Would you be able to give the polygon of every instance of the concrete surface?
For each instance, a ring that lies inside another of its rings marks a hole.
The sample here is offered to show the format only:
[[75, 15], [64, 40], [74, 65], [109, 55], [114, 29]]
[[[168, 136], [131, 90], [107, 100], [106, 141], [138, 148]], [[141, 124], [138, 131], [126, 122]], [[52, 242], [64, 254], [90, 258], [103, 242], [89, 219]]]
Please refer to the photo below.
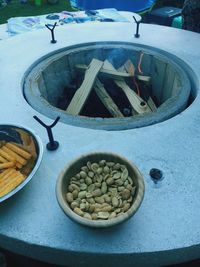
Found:
[[[200, 98], [197, 90], [197, 96], [193, 103], [184, 112], [164, 122], [148, 127], [122, 131], [113, 131], [95, 130], [70, 126], [59, 122], [54, 129], [55, 139], [61, 143], [58, 151], [50, 152], [45, 150], [40, 168], [29, 184], [21, 191], [0, 205], [0, 246], [20, 254], [51, 263], [78, 267], [87, 266], [105, 267], [116, 266], [153, 267], [183, 262], [199, 258], [200, 252], [200, 185], [199, 178], [200, 174], [199, 149], [200, 128], [198, 126], [200, 122]], [[53, 121], [38, 113], [27, 104], [23, 97], [21, 83], [24, 73], [31, 64], [42, 56], [59, 48], [79, 43], [101, 41], [124, 41], [153, 46], [174, 54], [192, 67], [189, 72], [194, 74], [193, 85], [199, 91], [200, 69], [199, 46], [200, 34], [162, 26], [156, 26], [141, 24], [140, 39], [134, 37], [135, 27], [134, 23], [98, 23], [100, 24], [74, 25], [57, 28], [55, 33], [58, 43], [50, 44], [50, 31], [42, 30], [20, 35], [0, 42], [0, 60], [1, 64], [0, 81], [1, 102], [0, 111], [0, 123], [16, 123], [33, 129], [41, 138], [44, 146], [47, 142], [46, 132], [32, 117], [37, 115], [48, 124]], [[58, 174], [68, 162], [81, 154], [91, 151], [105, 151], [119, 153], [135, 163], [144, 175], [146, 189], [144, 201], [136, 214], [128, 221], [116, 227], [100, 230], [87, 228], [76, 224], [66, 217], [57, 204], [55, 193], [55, 185]], [[158, 168], [162, 170], [165, 177], [158, 187], [154, 186], [149, 176], [150, 168]]]
[[7, 24], [0, 24], [0, 40], [4, 40], [10, 37], [7, 31]]

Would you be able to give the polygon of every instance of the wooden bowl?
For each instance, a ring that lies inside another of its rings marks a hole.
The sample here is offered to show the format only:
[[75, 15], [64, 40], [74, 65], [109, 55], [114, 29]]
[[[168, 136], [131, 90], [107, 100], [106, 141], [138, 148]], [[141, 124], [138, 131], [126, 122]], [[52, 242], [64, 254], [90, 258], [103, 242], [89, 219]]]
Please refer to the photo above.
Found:
[[[98, 228], [113, 226], [122, 222], [128, 219], [136, 213], [142, 202], [144, 195], [145, 188], [144, 185], [144, 180], [142, 175], [135, 165], [125, 158], [119, 155], [113, 153], [103, 152], [98, 152], [96, 153], [92, 153], [83, 155], [68, 164], [60, 174], [57, 180], [56, 189], [56, 194], [58, 202], [61, 208], [67, 216], [76, 222], [86, 226]], [[66, 195], [68, 191], [69, 182], [76, 174], [80, 172], [82, 166], [87, 166], [88, 161], [92, 163], [97, 163], [102, 160], [106, 160], [108, 162], [112, 162], [121, 164], [126, 166], [127, 170], [128, 170], [129, 176], [132, 180], [136, 188], [131, 204], [129, 209], [121, 215], [111, 219], [101, 219], [93, 220], [85, 218], [75, 213], [71, 208], [69, 204], [66, 199]]]

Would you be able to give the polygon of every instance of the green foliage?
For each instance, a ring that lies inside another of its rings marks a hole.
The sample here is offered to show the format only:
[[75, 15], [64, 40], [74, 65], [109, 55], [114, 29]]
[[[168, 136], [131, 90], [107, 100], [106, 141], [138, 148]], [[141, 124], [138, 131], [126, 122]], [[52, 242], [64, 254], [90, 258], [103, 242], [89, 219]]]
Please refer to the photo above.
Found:
[[60, 0], [55, 4], [51, 4], [46, 0], [41, 0], [41, 5], [35, 5], [35, 4], [34, 0], [27, 0], [27, 3], [24, 4], [20, 3], [20, 0], [13, 0], [8, 4], [4, 7], [2, 9], [0, 5], [0, 24], [4, 23], [8, 22], [7, 21], [10, 17], [29, 16], [33, 16], [47, 14], [56, 12], [60, 12], [65, 10], [70, 11], [72, 11], [70, 4], [67, 0]]

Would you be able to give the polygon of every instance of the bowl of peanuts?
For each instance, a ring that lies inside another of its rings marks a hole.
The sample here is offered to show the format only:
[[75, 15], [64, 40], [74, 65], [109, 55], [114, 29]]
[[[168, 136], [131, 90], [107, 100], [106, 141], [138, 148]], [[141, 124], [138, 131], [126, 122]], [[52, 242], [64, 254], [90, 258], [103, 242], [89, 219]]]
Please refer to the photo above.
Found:
[[31, 180], [38, 168], [42, 160], [43, 148], [40, 138], [29, 129], [21, 126], [15, 125], [6, 124], [4, 125], [0, 125], [0, 203], [12, 196], [20, 190]]
[[59, 205], [66, 215], [71, 219], [76, 222], [86, 226], [98, 228], [113, 226], [127, 220], [136, 213], [142, 202], [143, 201], [145, 189], [143, 176], [135, 165], [127, 159], [117, 154], [108, 152], [97, 152], [83, 155], [69, 163], [59, 175], [56, 184], [56, 194]]

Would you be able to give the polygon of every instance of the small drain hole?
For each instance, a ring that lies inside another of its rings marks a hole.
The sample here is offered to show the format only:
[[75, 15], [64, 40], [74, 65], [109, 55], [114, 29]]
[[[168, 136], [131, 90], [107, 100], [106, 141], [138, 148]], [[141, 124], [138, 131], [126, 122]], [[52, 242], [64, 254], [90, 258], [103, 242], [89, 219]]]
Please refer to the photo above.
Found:
[[140, 105], [144, 107], [146, 104], [146, 103], [142, 101], [140, 104]]
[[164, 177], [163, 172], [161, 170], [156, 168], [152, 168], [149, 173], [150, 176], [154, 183], [156, 183], [162, 181]]

